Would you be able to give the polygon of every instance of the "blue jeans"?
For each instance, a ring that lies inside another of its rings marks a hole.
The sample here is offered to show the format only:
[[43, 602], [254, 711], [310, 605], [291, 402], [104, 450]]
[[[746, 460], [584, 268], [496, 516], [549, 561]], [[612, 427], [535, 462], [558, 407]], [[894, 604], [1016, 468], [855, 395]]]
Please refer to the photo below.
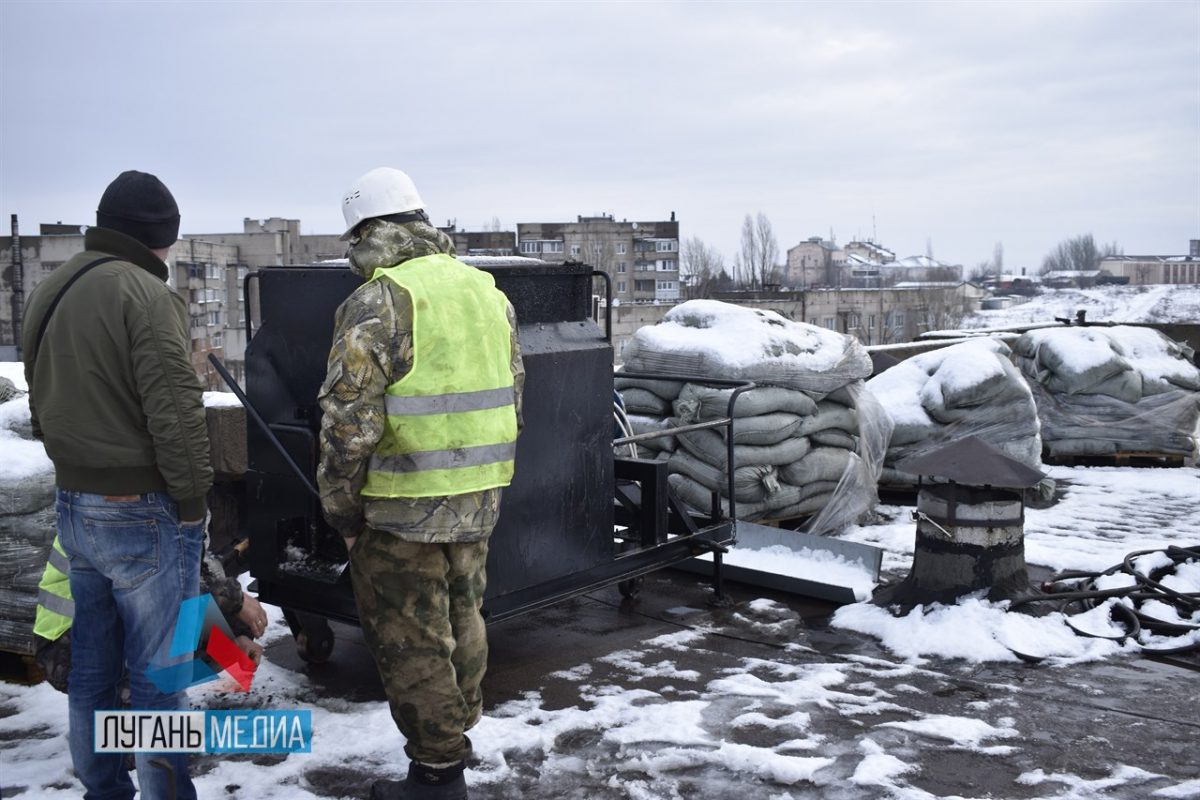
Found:
[[[118, 708], [118, 686], [124, 672], [128, 671], [133, 710], [173, 710], [187, 708], [186, 693], [163, 694], [146, 678], [146, 669], [163, 646], [169, 646], [182, 600], [199, 594], [199, 566], [204, 534], [204, 522], [181, 526], [175, 501], [162, 492], [121, 499], [58, 489], [56, 503], [59, 537], [70, 562], [70, 586], [76, 609], [71, 631], [72, 664], [69, 676], [69, 744], [75, 771], [85, 788], [85, 800], [129, 799], [135, 794], [133, 784], [120, 756], [94, 753], [94, 711]], [[177, 800], [192, 800], [197, 796], [189, 775], [187, 754], [136, 754], [135, 759], [142, 798], [170, 798], [172, 772], [149, 763], [165, 761], [172, 767]]]

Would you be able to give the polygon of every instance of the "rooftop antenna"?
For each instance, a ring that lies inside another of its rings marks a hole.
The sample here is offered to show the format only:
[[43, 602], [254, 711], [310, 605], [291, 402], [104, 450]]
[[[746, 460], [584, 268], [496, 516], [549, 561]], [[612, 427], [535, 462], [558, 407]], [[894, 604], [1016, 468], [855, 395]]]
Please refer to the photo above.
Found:
[[876, 244], [878, 242], [876, 226], [876, 221], [875, 214], [876, 213], [872, 212], [872, 241]]

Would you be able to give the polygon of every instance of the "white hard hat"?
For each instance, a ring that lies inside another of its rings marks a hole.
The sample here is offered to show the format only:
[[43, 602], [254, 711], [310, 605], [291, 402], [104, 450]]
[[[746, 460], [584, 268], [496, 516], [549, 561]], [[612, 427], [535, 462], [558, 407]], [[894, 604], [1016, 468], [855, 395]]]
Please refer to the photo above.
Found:
[[358, 178], [345, 193], [342, 209], [347, 228], [341, 239], [347, 239], [358, 224], [370, 218], [416, 211], [425, 207], [411, 178], [401, 170], [387, 167], [381, 167], [372, 170]]

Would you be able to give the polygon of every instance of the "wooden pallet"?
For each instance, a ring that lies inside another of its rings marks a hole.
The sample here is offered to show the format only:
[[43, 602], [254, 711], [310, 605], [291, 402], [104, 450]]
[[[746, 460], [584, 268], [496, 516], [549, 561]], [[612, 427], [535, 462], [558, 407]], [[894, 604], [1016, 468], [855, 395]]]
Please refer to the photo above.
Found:
[[1181, 467], [1185, 465], [1185, 456], [1178, 454], [1168, 454], [1149, 452], [1120, 452], [1106, 455], [1060, 455], [1056, 456], [1044, 455], [1042, 460], [1049, 465], [1072, 466], [1114, 466], [1148, 468], [1160, 467], [1169, 468]]

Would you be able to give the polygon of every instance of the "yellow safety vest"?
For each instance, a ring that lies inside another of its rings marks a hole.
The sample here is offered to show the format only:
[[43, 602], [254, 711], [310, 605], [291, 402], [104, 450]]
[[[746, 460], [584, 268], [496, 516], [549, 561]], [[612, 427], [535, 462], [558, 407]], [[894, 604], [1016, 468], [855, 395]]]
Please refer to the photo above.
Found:
[[36, 610], [36, 619], [33, 631], [36, 635], [51, 641], [58, 640], [71, 626], [74, 613], [74, 602], [71, 595], [69, 580], [69, 562], [56, 535], [49, 553], [49, 558], [39, 585], [38, 602]]
[[412, 301], [413, 362], [409, 373], [386, 389], [387, 426], [369, 466], [363, 495], [373, 497], [430, 497], [462, 494], [509, 485], [513, 474], [517, 427], [511, 366], [511, 330], [506, 313], [507, 301], [490, 275], [443, 254], [435, 254], [377, 270], [371, 280], [390, 279], [406, 290]]

